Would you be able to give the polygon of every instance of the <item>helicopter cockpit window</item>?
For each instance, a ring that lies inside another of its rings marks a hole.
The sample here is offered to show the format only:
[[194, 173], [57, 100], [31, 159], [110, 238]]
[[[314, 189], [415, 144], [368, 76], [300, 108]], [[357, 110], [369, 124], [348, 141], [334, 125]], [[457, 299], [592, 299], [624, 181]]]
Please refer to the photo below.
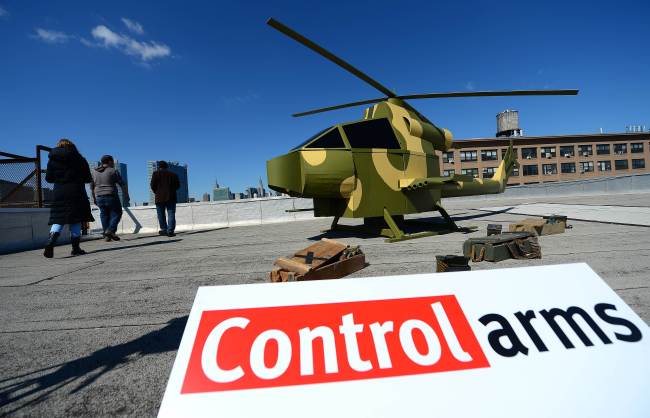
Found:
[[314, 139], [330, 129], [331, 129], [331, 126], [320, 131], [314, 135], [313, 135], [306, 140], [301, 143], [295, 147], [290, 150], [293, 151], [299, 149], [303, 147]]
[[335, 128], [330, 131], [310, 144], [305, 147], [307, 148], [346, 148], [338, 128]]
[[343, 128], [352, 148], [375, 148], [400, 149], [400, 145], [395, 135], [391, 125], [387, 119], [382, 118], [380, 119], [375, 119], [344, 125]]

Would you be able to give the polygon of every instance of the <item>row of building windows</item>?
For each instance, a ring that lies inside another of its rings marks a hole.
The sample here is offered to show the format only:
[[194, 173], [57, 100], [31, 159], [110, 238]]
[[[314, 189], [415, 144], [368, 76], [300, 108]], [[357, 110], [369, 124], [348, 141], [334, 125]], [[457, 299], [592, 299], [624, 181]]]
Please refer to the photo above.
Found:
[[[555, 158], [557, 155], [557, 147], [525, 147], [521, 149], [521, 159], [534, 159], [538, 158], [538, 148], [540, 158]], [[628, 144], [613, 144], [613, 148], [610, 144], [596, 144], [596, 155], [610, 155], [612, 148], [615, 155], [628, 154]], [[460, 162], [465, 162], [478, 161], [478, 152], [474, 150], [459, 151]], [[480, 151], [481, 161], [493, 161], [498, 159], [497, 153], [497, 149], [489, 149]], [[559, 153], [561, 157], [574, 157], [576, 154], [576, 146], [572, 145], [568, 146], [559, 146]], [[589, 156], [593, 155], [593, 145], [577, 145], [577, 151], [579, 156]], [[629, 149], [631, 153], [644, 153], [644, 143], [631, 143]], [[442, 152], [442, 158], [444, 163], [454, 163], [454, 152]], [[506, 152], [507, 148], [501, 149], [502, 159]], [[519, 150], [514, 148], [515, 154]]]
[[[522, 165], [522, 172], [523, 176], [531, 176], [539, 174], [539, 165]], [[558, 174], [558, 169], [557, 164], [542, 164], [542, 175], [551, 175]], [[560, 166], [561, 173], [565, 174], [576, 173], [576, 163], [572, 162], [570, 163], [561, 163]], [[594, 172], [594, 161], [587, 161], [585, 162], [579, 162], [580, 173]], [[612, 161], [598, 161], [596, 165], [599, 171], [612, 171]], [[625, 170], [629, 169], [629, 165], [628, 160], [614, 160], [614, 168], [617, 170]], [[478, 178], [479, 172], [479, 168], [465, 168], [461, 170], [461, 174], [471, 176]], [[645, 159], [632, 159], [632, 169], [641, 169], [645, 168]], [[496, 167], [487, 167], [482, 169], [483, 178], [492, 177], [496, 171]], [[442, 176], [451, 176], [455, 174], [455, 169], [443, 170]], [[515, 168], [511, 176], [519, 176], [519, 170]]]

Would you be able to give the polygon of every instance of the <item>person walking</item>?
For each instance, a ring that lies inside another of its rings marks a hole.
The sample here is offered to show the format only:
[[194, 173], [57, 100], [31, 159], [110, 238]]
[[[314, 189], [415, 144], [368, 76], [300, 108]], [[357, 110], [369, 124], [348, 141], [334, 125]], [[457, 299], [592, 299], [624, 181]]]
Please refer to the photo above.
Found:
[[86, 254], [80, 247], [81, 223], [94, 221], [84, 183], [90, 183], [92, 179], [89, 166], [85, 158], [81, 156], [73, 142], [68, 139], [62, 138], [50, 152], [46, 172], [46, 181], [54, 184], [53, 191], [53, 200], [50, 211], [49, 225], [51, 225], [49, 238], [44, 250], [44, 257], [53, 258], [53, 249], [64, 225], [69, 225], [73, 256]]
[[[166, 235], [170, 237], [175, 236], [175, 214], [177, 198], [176, 192], [180, 187], [180, 182], [178, 176], [174, 173], [168, 170], [168, 164], [164, 161], [158, 161], [157, 166], [158, 168], [152, 175], [150, 186], [155, 195], [155, 201], [159, 225], [159, 235]], [[167, 217], [165, 216], [166, 211]]]
[[112, 155], [104, 155], [101, 159], [101, 165], [92, 171], [92, 178], [91, 189], [94, 203], [99, 207], [104, 238], [108, 242], [112, 240], [118, 241], [121, 239], [116, 234], [117, 228], [122, 216], [122, 207], [118, 193], [117, 185], [121, 186], [125, 202], [129, 202], [128, 187], [124, 182], [120, 174], [115, 168], [115, 163]]

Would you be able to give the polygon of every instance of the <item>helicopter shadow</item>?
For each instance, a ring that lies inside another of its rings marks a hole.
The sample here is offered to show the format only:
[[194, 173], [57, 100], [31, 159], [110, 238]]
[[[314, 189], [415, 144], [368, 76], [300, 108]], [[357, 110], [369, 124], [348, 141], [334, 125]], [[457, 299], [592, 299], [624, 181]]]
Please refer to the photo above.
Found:
[[[442, 216], [427, 216], [429, 217], [410, 218], [397, 222], [400, 229], [406, 234], [415, 234], [423, 232], [435, 232], [435, 235], [444, 235], [454, 233], [468, 234], [476, 231], [476, 228], [469, 228], [460, 226], [457, 230], [451, 229]], [[318, 241], [324, 238], [332, 239], [343, 238], [371, 239], [380, 236], [378, 228], [370, 228], [362, 224], [351, 225], [339, 224], [339, 228], [332, 230], [326, 230], [319, 234], [308, 238], [308, 240], [314, 241]], [[514, 207], [509, 207], [500, 210], [463, 216], [453, 216], [451, 220], [458, 221], [463, 221], [488, 217], [498, 214], [506, 213]]]
[[[171, 351], [178, 349], [188, 316], [171, 319], [163, 328], [150, 332], [130, 341], [120, 344], [103, 348], [83, 357], [67, 362], [36, 370], [23, 374], [0, 379], [0, 416], [6, 416], [15, 413], [23, 408], [37, 404], [47, 399], [50, 394], [69, 385], [76, 384], [68, 393], [73, 394], [90, 385], [106, 373], [141, 357]], [[15, 406], [11, 409], [4, 409], [9, 406]], [[14, 404], [22, 400], [18, 406]]]
[[[462, 216], [452, 216], [453, 221], [463, 221], [484, 218], [500, 214], [507, 213], [515, 207], [513, 206], [495, 211], [484, 211], [480, 213]], [[434, 222], [441, 219], [439, 216], [433, 216], [431, 217], [414, 218], [406, 220], [409, 221]], [[467, 212], [465, 212], [458, 215], [462, 215]]]
[[[435, 235], [444, 235], [452, 233], [468, 233], [473, 231], [466, 231], [462, 228], [459, 230], [452, 230], [442, 217], [431, 217], [429, 218], [421, 218], [404, 220], [397, 223], [399, 228], [406, 234], [415, 234], [423, 232], [435, 232]], [[382, 237], [380, 233], [381, 228], [371, 227], [361, 224], [354, 225], [340, 224], [337, 229], [323, 231], [319, 234], [308, 238], [308, 240], [315, 241], [319, 241], [323, 238], [334, 239], [351, 238], [364, 239], [372, 239]]]

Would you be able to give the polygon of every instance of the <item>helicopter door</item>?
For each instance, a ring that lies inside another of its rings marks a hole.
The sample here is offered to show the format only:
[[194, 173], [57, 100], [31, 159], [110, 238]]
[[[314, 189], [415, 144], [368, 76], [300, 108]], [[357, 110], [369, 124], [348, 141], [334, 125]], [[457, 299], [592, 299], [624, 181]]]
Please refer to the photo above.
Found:
[[328, 198], [348, 198], [354, 189], [355, 185], [354, 166], [351, 151], [346, 147], [338, 127], [334, 127], [304, 147], [300, 149], [303, 186], [303, 197]]
[[403, 178], [404, 162], [403, 151], [390, 123], [387, 118], [379, 118], [350, 123], [343, 125], [343, 130], [352, 149], [357, 178], [357, 184], [348, 206], [349, 215], [355, 217], [382, 217], [384, 208], [395, 214], [403, 214], [405, 207], [404, 197], [399, 186], [399, 179]]

